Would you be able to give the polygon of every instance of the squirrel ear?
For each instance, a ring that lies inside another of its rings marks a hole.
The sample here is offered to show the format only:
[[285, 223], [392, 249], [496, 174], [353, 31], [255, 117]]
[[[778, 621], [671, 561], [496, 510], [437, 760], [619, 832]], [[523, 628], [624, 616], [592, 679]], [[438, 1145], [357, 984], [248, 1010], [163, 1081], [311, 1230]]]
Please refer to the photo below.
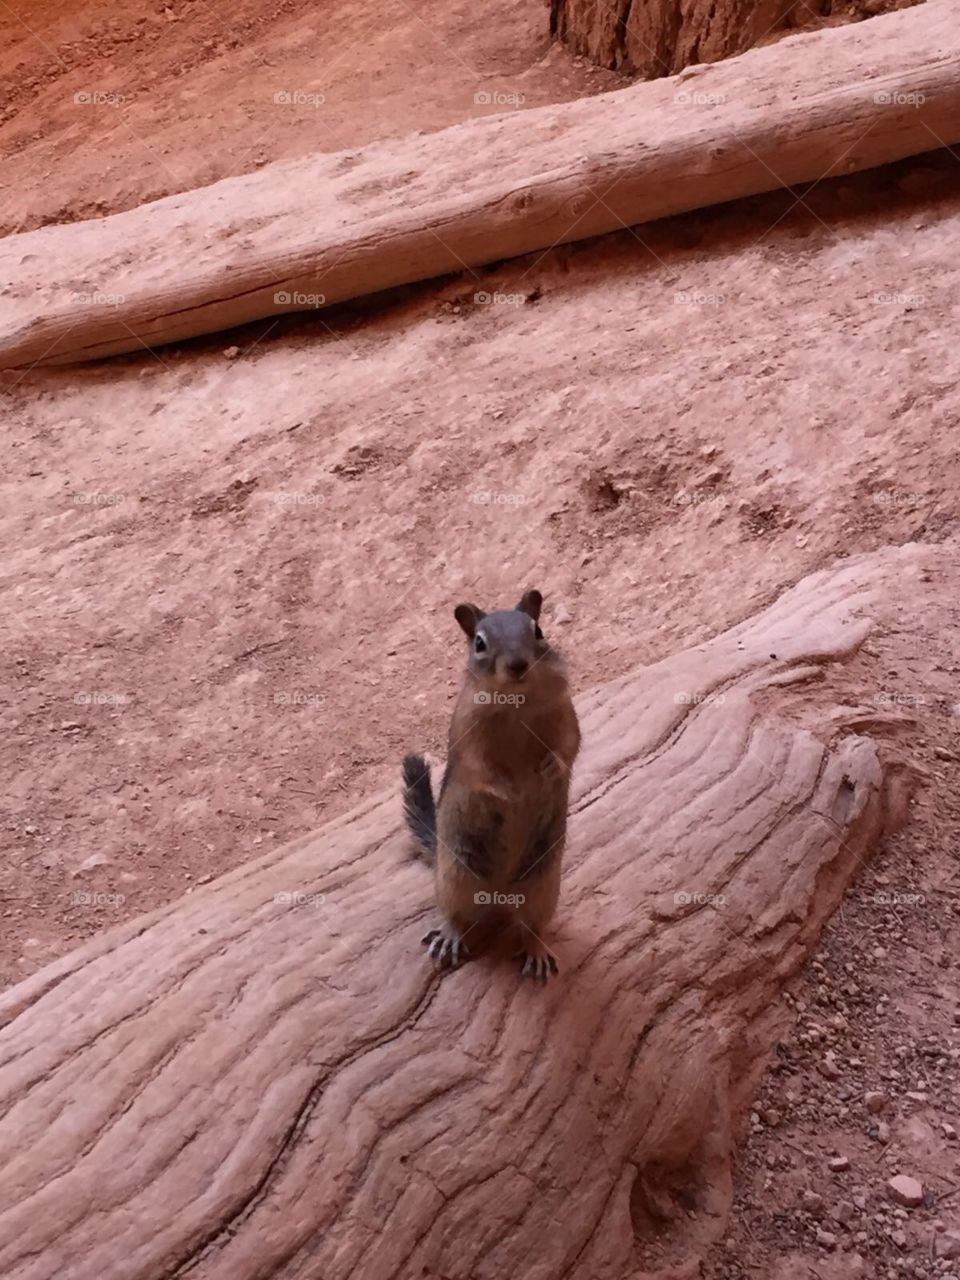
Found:
[[468, 638], [473, 638], [477, 625], [487, 615], [473, 603], [461, 603], [454, 609], [454, 617]]
[[534, 589], [530, 589], [525, 592], [518, 605], [516, 606], [517, 610], [527, 614], [535, 621], [539, 620], [542, 604], [542, 596], [540, 592]]

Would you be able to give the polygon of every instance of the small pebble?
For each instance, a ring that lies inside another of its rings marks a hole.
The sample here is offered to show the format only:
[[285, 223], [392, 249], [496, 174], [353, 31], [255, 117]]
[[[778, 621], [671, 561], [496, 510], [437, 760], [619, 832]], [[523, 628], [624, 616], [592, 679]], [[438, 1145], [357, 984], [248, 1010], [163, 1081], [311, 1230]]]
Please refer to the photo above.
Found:
[[885, 1185], [890, 1198], [902, 1205], [909, 1207], [917, 1207], [923, 1203], [923, 1187], [920, 1181], [910, 1176], [901, 1174], [890, 1178]]

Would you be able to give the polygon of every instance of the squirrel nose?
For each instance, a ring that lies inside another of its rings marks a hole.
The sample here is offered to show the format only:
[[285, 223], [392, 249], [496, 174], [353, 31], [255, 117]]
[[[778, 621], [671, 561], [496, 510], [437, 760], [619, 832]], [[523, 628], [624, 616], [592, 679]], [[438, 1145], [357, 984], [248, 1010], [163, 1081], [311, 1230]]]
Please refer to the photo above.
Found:
[[506, 668], [510, 675], [517, 679], [522, 678], [528, 670], [529, 664], [525, 659], [513, 659], [506, 664]]

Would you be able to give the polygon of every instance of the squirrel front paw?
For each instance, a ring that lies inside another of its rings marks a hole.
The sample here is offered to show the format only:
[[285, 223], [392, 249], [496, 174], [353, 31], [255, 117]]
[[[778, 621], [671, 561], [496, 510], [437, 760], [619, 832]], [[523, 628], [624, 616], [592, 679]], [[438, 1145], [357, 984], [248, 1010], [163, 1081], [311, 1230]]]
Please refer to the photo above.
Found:
[[538, 939], [532, 936], [525, 941], [519, 953], [523, 958], [521, 977], [529, 977], [545, 983], [552, 974], [558, 974], [559, 970], [555, 955]]
[[469, 958], [469, 949], [456, 932], [448, 924], [431, 930], [422, 937], [422, 942], [427, 948], [427, 953], [439, 969], [447, 965], [452, 969], [458, 967], [462, 958]]

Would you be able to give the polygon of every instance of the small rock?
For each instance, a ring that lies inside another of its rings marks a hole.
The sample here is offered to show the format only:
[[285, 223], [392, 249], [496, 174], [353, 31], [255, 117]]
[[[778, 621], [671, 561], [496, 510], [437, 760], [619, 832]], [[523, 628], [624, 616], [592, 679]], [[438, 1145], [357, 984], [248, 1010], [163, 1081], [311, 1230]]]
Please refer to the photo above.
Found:
[[849, 1170], [850, 1166], [850, 1162], [848, 1158], [842, 1156], [829, 1159], [828, 1166], [831, 1172], [844, 1172]]
[[960, 1259], [960, 1231], [947, 1231], [936, 1240], [935, 1249], [937, 1256], [944, 1259]]
[[917, 1207], [923, 1203], [923, 1187], [920, 1181], [908, 1175], [896, 1175], [887, 1181], [886, 1186], [888, 1194], [894, 1201], [907, 1207]]
[[957, 1131], [951, 1124], [944, 1122], [940, 1126], [943, 1136], [949, 1141], [954, 1141], [957, 1137]]
[[94, 852], [81, 862], [71, 873], [73, 876], [77, 876], [86, 871], [91, 870], [97, 867], [109, 864], [110, 860], [106, 855], [101, 852]]
[[235, 359], [240, 353], [239, 347], [235, 346], [231, 346], [226, 349], [223, 352], [224, 357], [230, 360]]
[[554, 622], [559, 625], [571, 623], [573, 619], [573, 615], [565, 605], [559, 603], [554, 610], [553, 617]]
[[824, 1204], [823, 1197], [817, 1193], [806, 1189], [801, 1196], [801, 1203], [803, 1208], [810, 1213], [817, 1213], [821, 1211]]
[[844, 1225], [849, 1223], [855, 1215], [855, 1207], [850, 1201], [842, 1200], [830, 1209], [830, 1214], [835, 1220]]
[[773, 1128], [778, 1127], [781, 1122], [781, 1115], [776, 1109], [767, 1109], [761, 1113], [761, 1118], [766, 1126]]
[[839, 1079], [841, 1072], [835, 1062], [830, 1057], [826, 1057], [818, 1064], [820, 1072], [827, 1078], [832, 1080]]
[[835, 1248], [837, 1241], [837, 1235], [818, 1228], [816, 1232], [816, 1239], [817, 1243], [827, 1250], [831, 1250]]
[[870, 1091], [864, 1094], [864, 1104], [867, 1111], [872, 1114], [878, 1114], [883, 1111], [887, 1103], [887, 1095], [880, 1091]]

